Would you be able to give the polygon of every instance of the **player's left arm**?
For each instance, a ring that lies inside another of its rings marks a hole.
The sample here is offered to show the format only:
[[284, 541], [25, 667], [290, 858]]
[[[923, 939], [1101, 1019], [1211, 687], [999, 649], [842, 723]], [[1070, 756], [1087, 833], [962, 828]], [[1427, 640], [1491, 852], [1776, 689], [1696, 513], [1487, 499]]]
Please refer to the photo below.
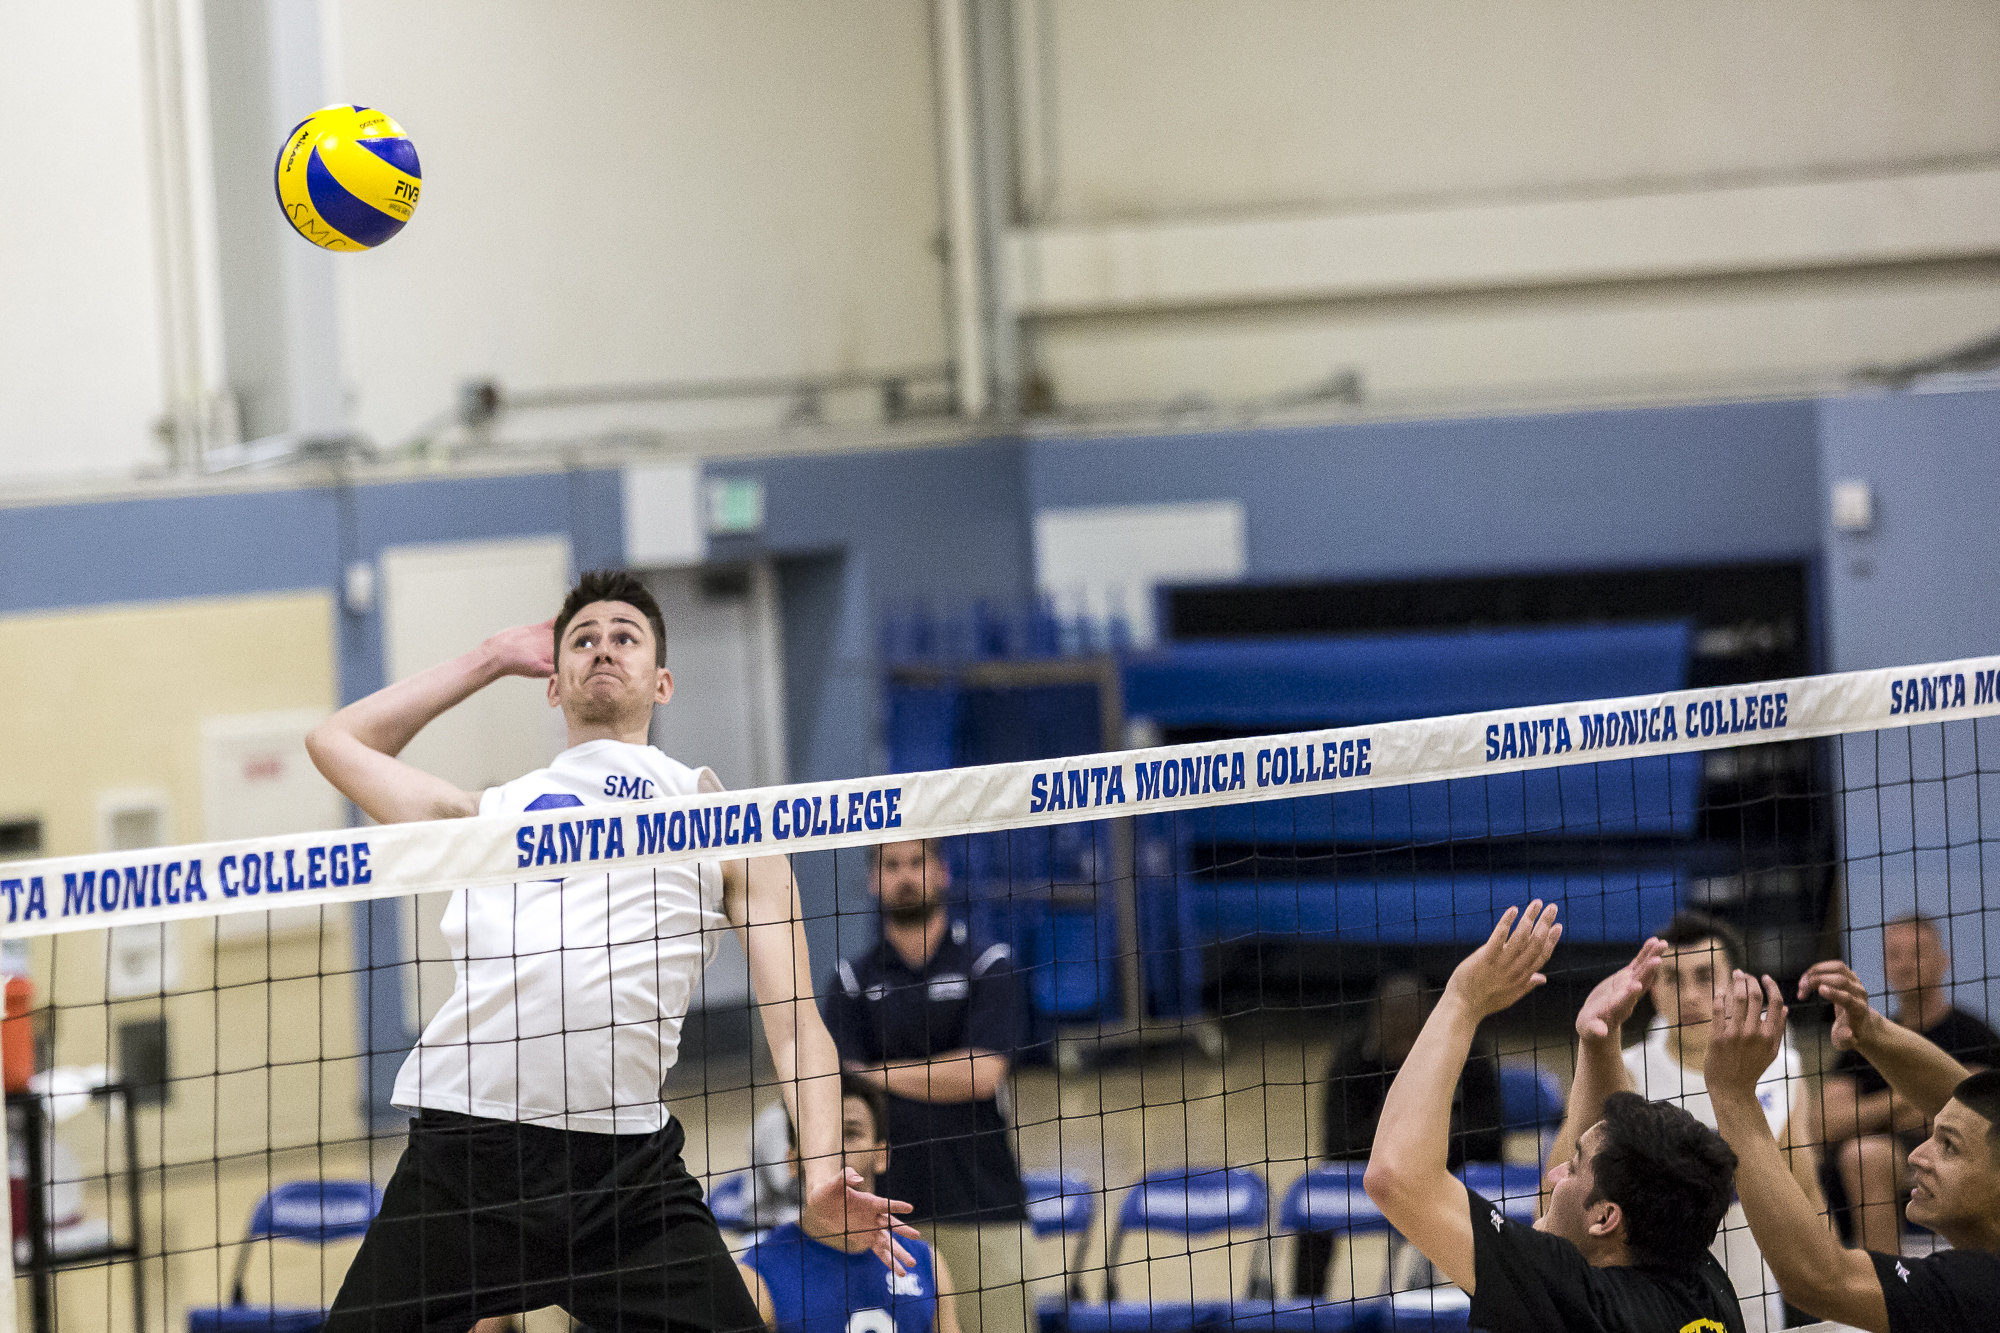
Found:
[[936, 1289], [936, 1312], [934, 1322], [934, 1333], [960, 1333], [960, 1327], [956, 1312], [956, 1293], [949, 1269], [942, 1251], [933, 1244], [932, 1251]]
[[1753, 1236], [1787, 1300], [1814, 1316], [1878, 1333], [1888, 1333], [1887, 1305], [1875, 1267], [1866, 1252], [1842, 1248], [1801, 1190], [1778, 1145], [1755, 1091], [1758, 1080], [1776, 1058], [1784, 1035], [1787, 1011], [1776, 983], [1766, 976], [1761, 984], [1739, 970], [1718, 1002], [1703, 1071], [1720, 1135], [1737, 1156], [1736, 1187]]
[[768, 1285], [757, 1270], [739, 1261], [737, 1269], [757, 1309], [765, 1329], [775, 1333], [775, 1307]]
[[1547, 980], [1540, 971], [1561, 935], [1554, 906], [1536, 900], [1524, 912], [1509, 907], [1485, 943], [1459, 965], [1390, 1088], [1383, 1107], [1363, 1185], [1388, 1220], [1450, 1279], [1469, 1295], [1475, 1292], [1475, 1248], [1466, 1187], [1447, 1169], [1451, 1104], [1479, 1022], [1507, 1007]]
[[809, 951], [796, 882], [783, 855], [724, 862], [722, 868], [725, 910], [742, 943], [779, 1085], [798, 1130], [802, 1180], [801, 1226], [815, 1238], [873, 1232], [873, 1250], [899, 1272], [910, 1261], [894, 1234], [917, 1234], [893, 1215], [910, 1212], [912, 1206], [851, 1188], [860, 1178], [842, 1166], [840, 1064], [836, 1048], [814, 1003]]
[[1008, 1075], [1008, 1056], [971, 1046], [941, 1053], [928, 1059], [900, 1059], [872, 1065], [863, 1062], [847, 1061], [848, 1070], [902, 1098], [935, 1103], [965, 1103], [992, 1099]]

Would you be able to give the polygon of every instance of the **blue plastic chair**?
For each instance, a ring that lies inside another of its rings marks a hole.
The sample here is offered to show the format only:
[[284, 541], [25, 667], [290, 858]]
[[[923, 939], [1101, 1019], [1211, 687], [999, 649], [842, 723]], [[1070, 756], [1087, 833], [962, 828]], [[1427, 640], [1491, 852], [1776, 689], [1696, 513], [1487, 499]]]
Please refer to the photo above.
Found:
[[1280, 1209], [1280, 1227], [1287, 1232], [1312, 1231], [1360, 1232], [1387, 1231], [1391, 1227], [1378, 1206], [1366, 1194], [1362, 1184], [1366, 1166], [1365, 1162], [1333, 1162], [1318, 1164], [1303, 1174], [1287, 1189]]
[[1534, 1129], [1560, 1129], [1567, 1101], [1560, 1083], [1552, 1073], [1531, 1066], [1503, 1063], [1498, 1067], [1504, 1127], [1509, 1130]]
[[1538, 1168], [1526, 1165], [1483, 1162], [1465, 1163], [1457, 1174], [1470, 1190], [1493, 1202], [1505, 1217], [1531, 1226], [1534, 1222], [1540, 1192], [1542, 1175]]
[[1066, 1285], [1071, 1299], [1082, 1301], [1083, 1293], [1080, 1271], [1095, 1210], [1095, 1192], [1088, 1182], [1077, 1176], [1061, 1173], [1023, 1173], [1022, 1180], [1026, 1196], [1028, 1217], [1032, 1233], [1038, 1238], [1076, 1236], [1075, 1248], [1065, 1258]]
[[1537, 1161], [1544, 1160], [1563, 1122], [1566, 1100], [1562, 1087], [1553, 1074], [1531, 1066], [1502, 1064], [1499, 1069], [1503, 1124], [1507, 1132], [1535, 1130], [1538, 1140]]
[[189, 1333], [311, 1333], [323, 1324], [326, 1312], [319, 1306], [247, 1305], [244, 1288], [254, 1242], [261, 1240], [288, 1240], [319, 1246], [363, 1235], [382, 1205], [382, 1191], [367, 1180], [290, 1181], [266, 1193], [254, 1209], [235, 1266], [229, 1306], [192, 1308], [189, 1312]]
[[742, 1171], [725, 1176], [714, 1184], [707, 1193], [706, 1202], [721, 1229], [739, 1233], [746, 1230], [746, 1222], [752, 1197], [752, 1172]]
[[1251, 1296], [1269, 1296], [1269, 1195], [1261, 1175], [1249, 1168], [1190, 1167], [1149, 1173], [1126, 1196], [1107, 1242], [1105, 1293], [1108, 1301], [1118, 1300], [1115, 1271], [1125, 1232], [1139, 1230], [1171, 1230], [1190, 1237], [1242, 1229], [1261, 1229], [1263, 1244], [1252, 1262]]
[[1362, 1186], [1366, 1162], [1343, 1162], [1317, 1164], [1294, 1181], [1286, 1191], [1280, 1208], [1279, 1225], [1283, 1232], [1326, 1232], [1345, 1238], [1357, 1233], [1384, 1232], [1390, 1237], [1390, 1262], [1385, 1274], [1385, 1285], [1393, 1271], [1400, 1237]]

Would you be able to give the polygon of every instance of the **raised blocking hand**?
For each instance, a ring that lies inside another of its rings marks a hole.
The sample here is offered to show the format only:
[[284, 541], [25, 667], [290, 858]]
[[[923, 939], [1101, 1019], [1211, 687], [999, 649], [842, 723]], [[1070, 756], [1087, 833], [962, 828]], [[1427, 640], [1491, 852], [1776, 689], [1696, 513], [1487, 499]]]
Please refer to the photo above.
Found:
[[1760, 980], [1738, 969], [1717, 1001], [1704, 1067], [1705, 1082], [1712, 1096], [1739, 1094], [1754, 1098], [1757, 1082], [1778, 1057], [1785, 1034], [1788, 1011], [1777, 983], [1767, 975]]
[[808, 1191], [800, 1211], [800, 1228], [816, 1240], [851, 1253], [870, 1248], [895, 1274], [904, 1274], [914, 1266], [913, 1256], [895, 1239], [899, 1236], [917, 1237], [920, 1233], [897, 1216], [913, 1211], [913, 1205], [856, 1189], [862, 1177], [849, 1167], [836, 1175], [826, 1177]]
[[1534, 900], [1524, 910], [1509, 907], [1497, 922], [1487, 941], [1460, 963], [1451, 976], [1446, 989], [1456, 993], [1482, 1018], [1507, 1008], [1548, 979], [1539, 969], [1546, 963], [1563, 931], [1555, 921], [1558, 905]]
[[1630, 1019], [1639, 999], [1648, 989], [1669, 946], [1656, 937], [1647, 939], [1633, 959], [1593, 988], [1579, 1011], [1575, 1026], [1578, 1036], [1587, 1039], [1617, 1038], [1624, 1023]]
[[1816, 996], [1832, 1003], [1836, 1010], [1830, 1038], [1837, 1050], [1850, 1050], [1867, 1037], [1871, 1028], [1888, 1020], [1871, 1006], [1865, 985], [1846, 964], [1836, 959], [1813, 964], [1799, 981], [1798, 997], [1803, 1000]]

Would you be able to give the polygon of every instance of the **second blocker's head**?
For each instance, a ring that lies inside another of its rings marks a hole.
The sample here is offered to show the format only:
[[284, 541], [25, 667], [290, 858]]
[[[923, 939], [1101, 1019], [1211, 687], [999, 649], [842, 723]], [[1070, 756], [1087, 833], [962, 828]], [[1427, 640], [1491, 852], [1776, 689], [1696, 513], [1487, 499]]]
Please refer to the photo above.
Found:
[[1700, 1027], [1712, 1021], [1717, 996], [1727, 985], [1735, 969], [1744, 965], [1745, 951], [1742, 934], [1732, 925], [1705, 913], [1690, 911], [1678, 913], [1657, 936], [1670, 947], [1649, 989], [1656, 1010], [1671, 1027]]
[[565, 599], [554, 621], [554, 672], [548, 683], [548, 700], [574, 725], [644, 728], [652, 708], [672, 697], [672, 677], [666, 669], [665, 623], [657, 602], [636, 576], [616, 569], [585, 572]]

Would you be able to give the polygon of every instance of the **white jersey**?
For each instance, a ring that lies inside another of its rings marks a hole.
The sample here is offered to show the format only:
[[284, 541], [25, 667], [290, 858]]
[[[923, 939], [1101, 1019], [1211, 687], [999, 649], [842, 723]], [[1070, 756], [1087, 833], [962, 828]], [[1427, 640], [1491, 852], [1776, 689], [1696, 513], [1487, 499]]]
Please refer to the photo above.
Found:
[[[1746, 1333], [1765, 1333], [1783, 1328], [1783, 1309], [1778, 1287], [1753, 1238], [1740, 1202], [1731, 1202], [1711, 1249], [1729, 1274], [1739, 1298]], [[1656, 1016], [1643, 1043], [1624, 1051], [1623, 1059], [1637, 1091], [1648, 1100], [1671, 1101], [1713, 1130], [1717, 1124], [1703, 1070], [1682, 1067], [1669, 1049], [1667, 1023]], [[1781, 1137], [1803, 1090], [1802, 1061], [1787, 1031], [1779, 1053], [1757, 1083], [1757, 1096], [1773, 1135]]]
[[[452, 893], [442, 924], [456, 970], [456, 987], [402, 1066], [392, 1103], [597, 1133], [649, 1133], [664, 1128], [670, 1116], [659, 1089], [677, 1058], [680, 1030], [695, 987], [726, 923], [719, 865], [704, 862], [649, 870], [615, 870]], [[588, 836], [587, 808], [623, 799], [653, 799], [722, 789], [709, 769], [691, 769], [651, 747], [599, 739], [564, 751], [547, 768], [483, 793], [479, 814], [536, 814]]]

